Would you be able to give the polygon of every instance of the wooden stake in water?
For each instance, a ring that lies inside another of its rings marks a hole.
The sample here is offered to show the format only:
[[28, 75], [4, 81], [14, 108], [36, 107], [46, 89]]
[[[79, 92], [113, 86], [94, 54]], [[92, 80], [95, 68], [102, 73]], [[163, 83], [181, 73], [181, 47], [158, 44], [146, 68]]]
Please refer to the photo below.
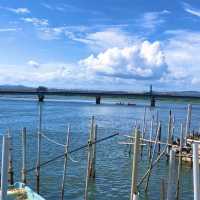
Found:
[[170, 155], [169, 170], [168, 183], [167, 196], [167, 200], [174, 200], [175, 198], [175, 169], [176, 171], [175, 167], [176, 169], [175, 160], [175, 152], [172, 148], [170, 151]]
[[96, 148], [97, 132], [97, 125], [95, 124], [93, 129], [92, 140], [92, 144], [93, 142], [92, 146], [92, 150], [91, 161], [90, 172], [89, 177], [94, 179], [96, 175], [96, 168], [95, 170], [96, 166], [95, 167], [96, 163]]
[[153, 166], [153, 161], [156, 150], [156, 147], [158, 142], [159, 134], [161, 126], [161, 122], [159, 122], [157, 129], [156, 137], [154, 145], [152, 154], [149, 166], [149, 172], [147, 176], [147, 179], [145, 189], [145, 193], [148, 189], [148, 186], [151, 173]]
[[10, 185], [13, 185], [14, 183], [14, 175], [13, 168], [12, 153], [12, 138], [11, 133], [9, 128], [8, 132], [9, 144], [9, 160], [8, 175], [9, 177], [8, 178]]
[[[167, 143], [170, 144], [172, 143], [171, 139], [172, 135], [172, 113], [170, 109], [169, 114], [168, 128], [168, 132]], [[169, 145], [167, 148], [167, 153], [169, 156], [169, 153], [171, 148]]]
[[21, 170], [22, 182], [25, 183], [26, 183], [26, 136], [27, 138], [26, 133], [26, 128], [23, 128], [22, 131], [22, 172]]
[[41, 101], [39, 101], [39, 120], [38, 133], [38, 137], [37, 152], [37, 157], [36, 172], [36, 190], [39, 195], [40, 189], [40, 161], [41, 157], [40, 159], [41, 155], [41, 142], [42, 126], [42, 106], [43, 102]]
[[158, 138], [159, 143], [158, 144], [158, 155], [160, 155], [161, 145], [160, 144], [162, 136], [161, 134], [162, 132], [162, 128], [160, 123], [159, 129]]
[[132, 176], [131, 193], [130, 200], [137, 200], [138, 196], [137, 182], [138, 174], [138, 158], [139, 152], [140, 138], [139, 131], [137, 127], [135, 130], [135, 142], [133, 144], [133, 151], [132, 172]]
[[61, 200], [64, 200], [64, 188], [66, 176], [67, 165], [68, 157], [69, 142], [70, 138], [70, 125], [68, 125], [67, 138], [66, 142], [65, 151], [64, 163], [63, 176], [61, 190]]
[[[142, 132], [142, 136], [141, 136], [143, 140], [146, 130], [146, 117], [147, 109], [145, 105], [144, 115], [143, 119]], [[142, 158], [143, 150], [143, 146], [141, 146], [141, 156]]]
[[165, 182], [163, 178], [161, 181], [161, 185], [160, 196], [160, 200], [165, 200]]
[[178, 200], [180, 196], [179, 194], [180, 192], [180, 176], [181, 172], [182, 160], [182, 155], [183, 139], [183, 124], [181, 123], [180, 139], [179, 152], [178, 168], [177, 180], [176, 195], [176, 200]]
[[[131, 156], [132, 150], [132, 144], [129, 144], [129, 156]], [[137, 120], [134, 120], [133, 130], [135, 130], [135, 129], [137, 126]], [[134, 142], [133, 138], [130, 138], [130, 143], [133, 143]], [[132, 133], [135, 134], [134, 132]], [[134, 138], [134, 135], [133, 136]]]
[[157, 109], [156, 114], [156, 122], [158, 128], [159, 120], [159, 111]]
[[88, 200], [88, 190], [89, 180], [91, 172], [92, 158], [92, 143], [94, 128], [94, 117], [92, 117], [91, 127], [89, 136], [88, 145], [88, 151], [87, 166], [86, 181], [85, 190], [85, 194], [84, 199], [87, 200]]
[[149, 148], [149, 162], [151, 160], [152, 150], [152, 144], [151, 140], [152, 142], [153, 130], [154, 132], [153, 125], [154, 121], [152, 118], [150, 128], [150, 132], [149, 141], [150, 139]]
[[8, 165], [9, 149], [9, 139], [7, 135], [6, 135], [4, 136], [3, 137], [2, 154], [2, 158], [1, 175], [1, 182], [0, 199], [3, 200], [7, 200], [7, 196], [8, 182]]
[[145, 105], [145, 107], [143, 119], [142, 132], [142, 138], [144, 138], [144, 136], [146, 129], [145, 131], [146, 127], [146, 115], [147, 109]]
[[191, 120], [192, 106], [191, 104], [188, 104], [187, 115], [186, 123], [185, 132], [185, 142], [186, 144], [186, 139], [188, 135], [190, 132]]
[[193, 143], [192, 148], [193, 146], [193, 180], [194, 196], [194, 200], [199, 200], [200, 198], [200, 185], [199, 174], [200, 176], [199, 171], [199, 156], [198, 158], [199, 144], [197, 143]]

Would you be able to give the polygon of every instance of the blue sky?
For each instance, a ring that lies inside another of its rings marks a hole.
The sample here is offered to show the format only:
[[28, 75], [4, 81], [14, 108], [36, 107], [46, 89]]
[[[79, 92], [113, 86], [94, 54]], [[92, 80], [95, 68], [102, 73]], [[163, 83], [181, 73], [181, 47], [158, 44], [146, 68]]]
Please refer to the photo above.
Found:
[[200, 2], [197, 0], [184, 1], [154, 0], [150, 1], [144, 0], [103, 0], [99, 1], [93, 0], [31, 0], [27, 1], [23, 0], [0, 0], [0, 84], [21, 84], [31, 86], [45, 85], [49, 87], [66, 88], [95, 89], [118, 90], [143, 90], [147, 88], [149, 84], [153, 84], [154, 88], [158, 90], [199, 90], [200, 78], [199, 80], [200, 69], [199, 65], [200, 61]]

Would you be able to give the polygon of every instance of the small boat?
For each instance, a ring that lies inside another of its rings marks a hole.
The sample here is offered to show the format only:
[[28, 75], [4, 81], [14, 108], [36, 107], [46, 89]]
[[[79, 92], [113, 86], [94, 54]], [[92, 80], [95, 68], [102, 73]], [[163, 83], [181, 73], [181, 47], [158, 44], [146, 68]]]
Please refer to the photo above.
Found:
[[35, 192], [29, 187], [24, 184], [25, 183], [17, 182], [13, 185], [8, 185], [8, 166], [9, 148], [9, 139], [8, 135], [4, 135], [3, 138], [2, 151], [1, 170], [1, 182], [0, 199], [3, 200], [45, 200], [44, 198]]
[[9, 186], [7, 193], [7, 200], [45, 200], [45, 199], [31, 189], [31, 188], [20, 182], [16, 182], [13, 186]]
[[122, 102], [118, 102], [120, 103], [116, 103], [116, 105], [126, 105]]
[[127, 102], [129, 103], [126, 105], [131, 106], [136, 106], [136, 104], [134, 103]]

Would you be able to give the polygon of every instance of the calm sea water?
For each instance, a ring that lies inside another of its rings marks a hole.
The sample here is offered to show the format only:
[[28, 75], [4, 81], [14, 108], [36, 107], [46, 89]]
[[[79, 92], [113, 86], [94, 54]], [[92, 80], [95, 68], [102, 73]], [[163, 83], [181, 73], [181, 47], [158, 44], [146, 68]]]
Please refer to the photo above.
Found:
[[[91, 117], [94, 114], [98, 127], [98, 137], [99, 139], [114, 133], [120, 133], [120, 136], [97, 144], [96, 178], [95, 182], [90, 183], [90, 191], [89, 195], [91, 200], [128, 200], [130, 195], [131, 175], [131, 159], [129, 155], [129, 147], [118, 143], [121, 141], [128, 141], [124, 135], [131, 135], [135, 120], [142, 124], [144, 112], [144, 107], [150, 102], [143, 100], [127, 100], [137, 104], [137, 106], [114, 105], [121, 100], [103, 100], [102, 105], [95, 105], [93, 100], [89, 99], [85, 100], [81, 99], [77, 100], [61, 98], [55, 98], [46, 99], [43, 106], [43, 133], [58, 142], [64, 144], [66, 140], [66, 136], [67, 124], [71, 123], [71, 135], [70, 150], [87, 143]], [[36, 159], [38, 112], [38, 104], [36, 100], [32, 99], [24, 99], [4, 97], [0, 98], [0, 134], [3, 135], [9, 127], [13, 137], [13, 156], [15, 181], [20, 181], [21, 159], [21, 131], [22, 127], [26, 127], [28, 132], [28, 163], [27, 169], [36, 165]], [[72, 200], [82, 200], [84, 195], [84, 191], [87, 161], [87, 149], [71, 154], [72, 159], [78, 162], [73, 162], [69, 159], [67, 170], [67, 175], [65, 189], [65, 199]], [[163, 126], [162, 131], [162, 136], [163, 142], [166, 138], [167, 126], [169, 108], [175, 114], [176, 124], [175, 135], [179, 135], [180, 123], [185, 121], [188, 102], [178, 102], [157, 101], [157, 107], [154, 109], [147, 108], [147, 132], [152, 116], [156, 116], [156, 112], [159, 111], [159, 118], [162, 122]], [[60, 193], [63, 165], [63, 159], [59, 159], [41, 169], [41, 193], [46, 199], [51, 200], [60, 199]], [[168, 172], [168, 165], [164, 157], [153, 170], [150, 182], [148, 194], [144, 196], [143, 189], [143, 185], [140, 187], [141, 199], [159, 200], [160, 196], [160, 185], [161, 179], [167, 180]], [[192, 168], [188, 165], [184, 165], [182, 169], [181, 178], [181, 199], [187, 200], [193, 198], [192, 189]], [[64, 152], [63, 147], [51, 143], [43, 138], [42, 143], [42, 162], [50, 159]], [[200, 104], [193, 102], [192, 123], [192, 128], [198, 131], [200, 123]], [[139, 178], [144, 174], [148, 164], [145, 149], [144, 147], [144, 155], [140, 161], [139, 166]], [[35, 173], [34, 171], [28, 175], [28, 184], [35, 190]], [[0, 137], [0, 143], [2, 143], [2, 137]]]

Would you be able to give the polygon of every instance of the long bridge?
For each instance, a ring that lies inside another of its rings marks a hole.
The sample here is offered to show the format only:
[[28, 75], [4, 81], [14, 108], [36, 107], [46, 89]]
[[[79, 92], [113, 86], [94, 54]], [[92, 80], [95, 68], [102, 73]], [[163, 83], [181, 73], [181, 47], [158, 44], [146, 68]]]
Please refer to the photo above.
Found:
[[150, 86], [150, 90], [147, 92], [132, 92], [112, 91], [104, 91], [84, 90], [51, 90], [40, 88], [40, 87], [34, 90], [33, 89], [27, 90], [29, 89], [23, 90], [0, 90], [0, 94], [1, 96], [6, 95], [33, 95], [38, 97], [39, 101], [43, 101], [45, 97], [45, 96], [49, 95], [62, 96], [79, 96], [90, 97], [94, 97], [96, 101], [96, 105], [101, 103], [101, 98], [105, 97], [116, 98], [145, 98], [150, 100], [150, 106], [155, 106], [156, 100], [157, 99], [179, 99], [177, 98], [184, 99], [199, 99], [200, 101], [200, 96], [185, 95], [178, 93], [166, 93], [156, 92], [152, 90], [152, 86]]

